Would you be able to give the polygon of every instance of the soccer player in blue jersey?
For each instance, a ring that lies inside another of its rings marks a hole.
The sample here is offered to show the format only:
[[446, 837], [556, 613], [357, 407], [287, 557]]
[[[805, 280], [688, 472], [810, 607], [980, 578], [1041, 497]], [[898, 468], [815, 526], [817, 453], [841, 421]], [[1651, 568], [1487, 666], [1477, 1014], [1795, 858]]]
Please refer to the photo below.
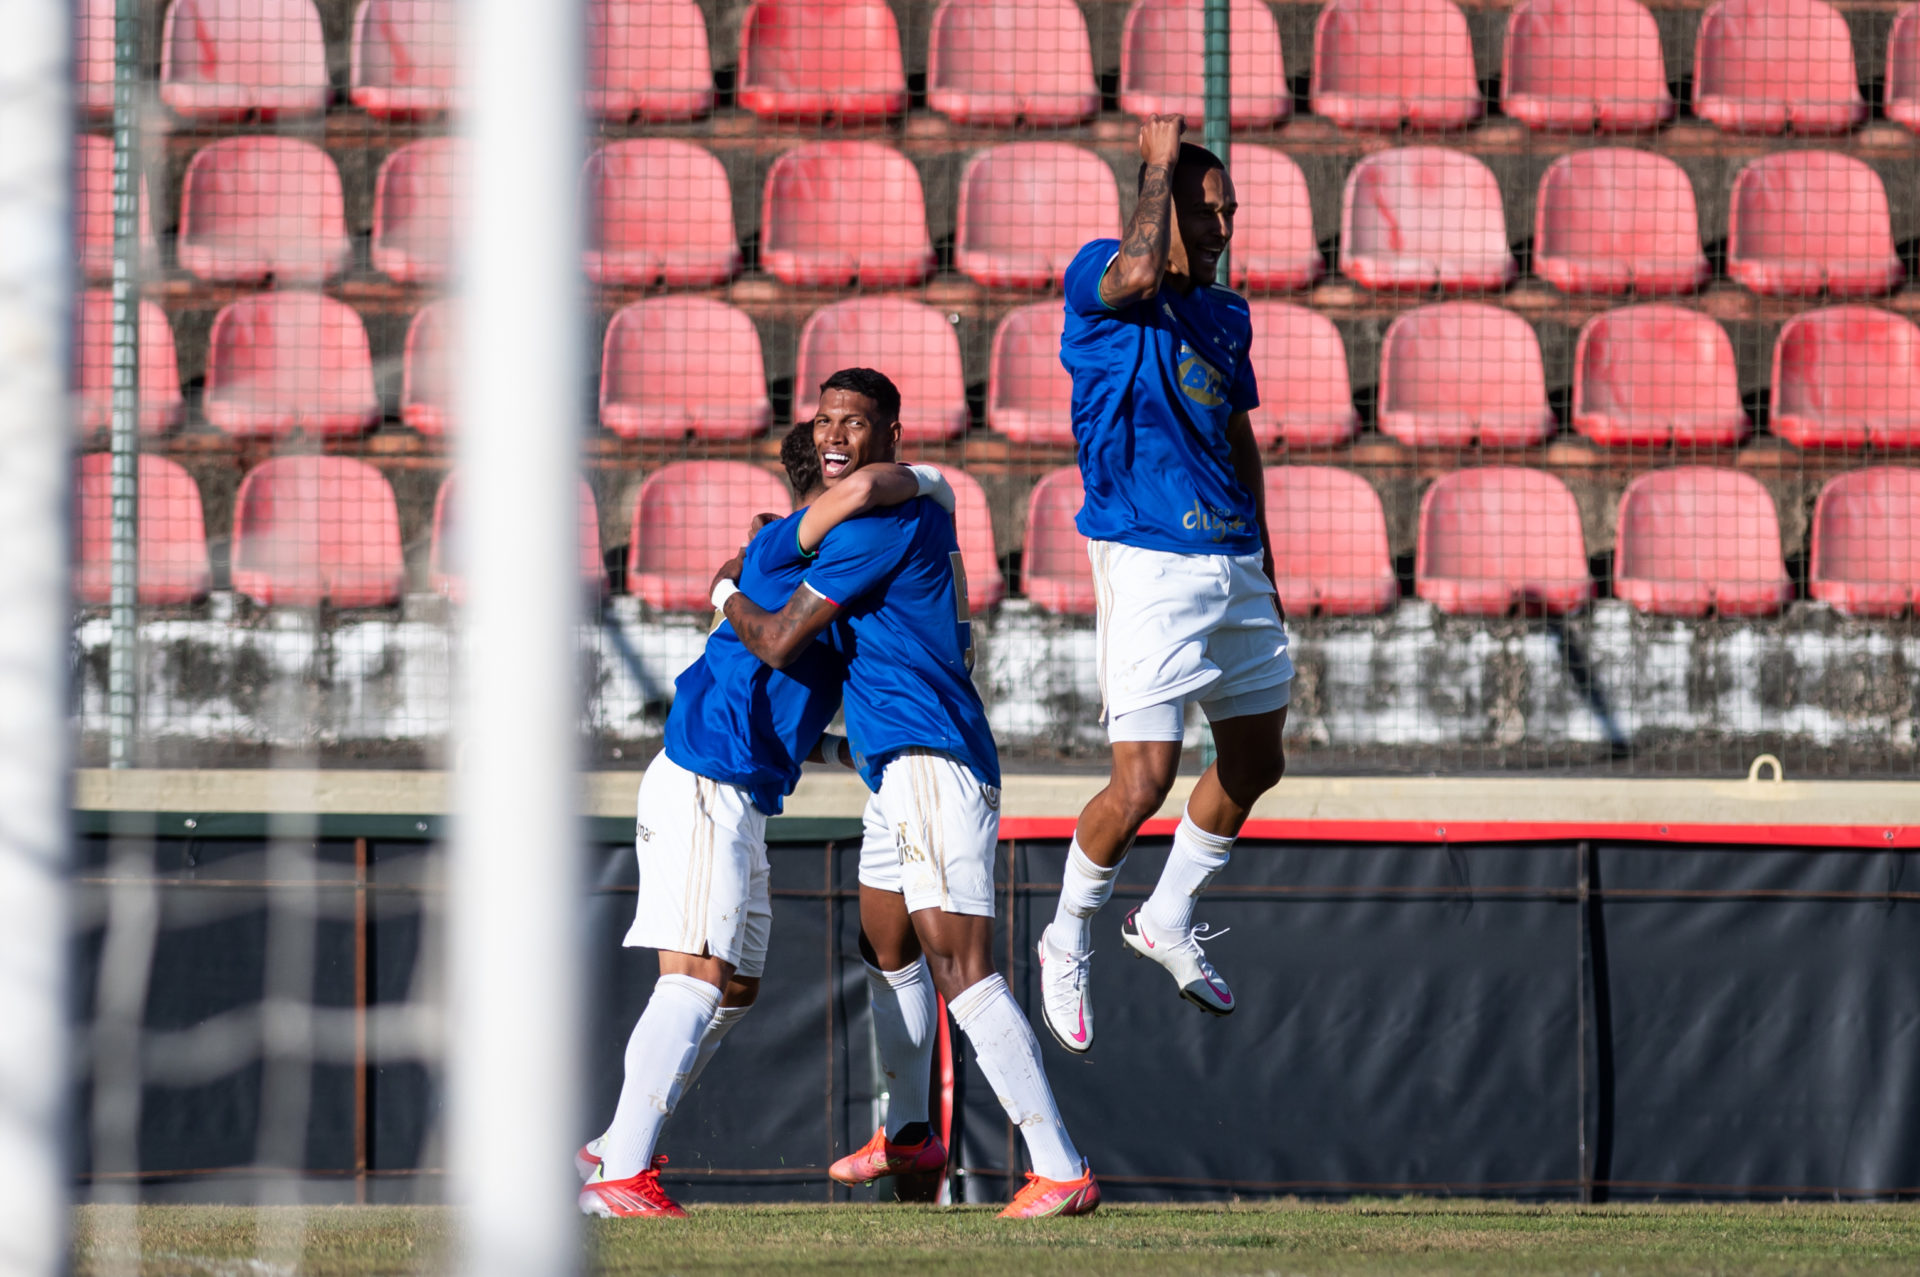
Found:
[[1099, 671], [1112, 757], [1110, 780], [1081, 813], [1067, 860], [1058, 912], [1039, 942], [1045, 1022], [1067, 1050], [1085, 1053], [1093, 1042], [1090, 918], [1105, 902], [1134, 837], [1171, 792], [1181, 755], [1186, 705], [1196, 700], [1211, 722], [1218, 758], [1195, 783], [1166, 864], [1151, 897], [1122, 923], [1123, 944], [1169, 970], [1184, 997], [1218, 1016], [1233, 1013], [1235, 998], [1201, 948], [1194, 901], [1221, 868], [1254, 803], [1284, 774], [1282, 738], [1293, 673], [1266, 527], [1263, 469], [1247, 413], [1258, 404], [1247, 302], [1216, 281], [1217, 266], [1231, 238], [1236, 207], [1234, 184], [1216, 155], [1179, 139], [1185, 124], [1179, 116], [1152, 116], [1141, 126], [1139, 199], [1123, 238], [1085, 245], [1068, 268], [1061, 360], [1073, 377], [1073, 430], [1087, 497], [1076, 521], [1089, 546], [1098, 598]]
[[[611, 1126], [576, 1157], [585, 1180], [578, 1202], [583, 1212], [610, 1217], [685, 1214], [659, 1184], [654, 1148], [661, 1128], [725, 1036], [755, 1001], [768, 945], [771, 917], [764, 821], [780, 811], [806, 760], [852, 763], [846, 740], [823, 732], [840, 705], [846, 661], [825, 641], [809, 642], [778, 670], [764, 665], [743, 646], [730, 625], [719, 624], [701, 655], [678, 679], [663, 749], [644, 773], [638, 799], [636, 847], [640, 870], [635, 919], [624, 944], [658, 950], [661, 975], [628, 1043], [623, 1086]], [[803, 551], [839, 522], [874, 506], [909, 501], [923, 494], [952, 508], [951, 490], [931, 468], [873, 467], [856, 483], [825, 494], [809, 430], [783, 453], [801, 509], [781, 520], [770, 516], [741, 554], [737, 588], [744, 595], [780, 607], [814, 564]]]
[[[964, 569], [951, 515], [919, 499], [848, 520], [826, 534], [800, 586], [778, 611], [730, 590], [731, 563], [714, 586], [729, 622], [749, 650], [777, 669], [799, 661], [831, 626], [848, 655], [844, 713], [857, 768], [873, 793], [867, 808], [860, 874], [863, 951], [879, 980], [869, 980], [883, 1069], [897, 1081], [928, 1078], [933, 1037], [933, 999], [894, 982], [925, 963], [1007, 1114], [1024, 1136], [1033, 1170], [1002, 1217], [1084, 1214], [1098, 1206], [1099, 1188], [1064, 1128], [1042, 1066], [1037, 1039], [992, 960], [993, 867], [998, 841], [1000, 776], [997, 753], [971, 673], [970, 623]], [[898, 390], [878, 372], [854, 368], [824, 381], [813, 431], [829, 490], [894, 455], [900, 431]], [[946, 1152], [927, 1125], [923, 1093], [916, 1113], [890, 1116], [868, 1145], [830, 1169], [840, 1183], [857, 1183], [943, 1164]]]

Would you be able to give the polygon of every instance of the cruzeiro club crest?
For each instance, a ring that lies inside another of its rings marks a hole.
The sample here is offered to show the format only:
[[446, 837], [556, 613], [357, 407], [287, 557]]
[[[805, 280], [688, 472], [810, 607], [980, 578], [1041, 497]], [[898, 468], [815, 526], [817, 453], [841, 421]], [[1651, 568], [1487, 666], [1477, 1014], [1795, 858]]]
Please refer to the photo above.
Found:
[[1197, 354], [1186, 341], [1181, 341], [1177, 356], [1178, 383], [1182, 393], [1193, 402], [1208, 408], [1218, 407], [1225, 402], [1227, 387], [1225, 376]]

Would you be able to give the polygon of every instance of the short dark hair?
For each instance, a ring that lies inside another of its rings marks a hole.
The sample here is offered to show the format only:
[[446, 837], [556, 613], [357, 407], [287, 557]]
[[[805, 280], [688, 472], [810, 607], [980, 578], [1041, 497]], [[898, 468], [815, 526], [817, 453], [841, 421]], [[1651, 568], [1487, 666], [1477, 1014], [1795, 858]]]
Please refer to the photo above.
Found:
[[[1182, 170], [1195, 169], [1201, 174], [1216, 169], [1224, 170], [1226, 166], [1219, 156], [1206, 147], [1191, 143], [1182, 142], [1173, 175], [1176, 179]], [[1143, 187], [1148, 165], [1143, 162], [1139, 167], [1136, 191]]]
[[861, 395], [871, 402], [879, 419], [876, 424], [887, 427], [898, 421], [901, 404], [901, 395], [894, 383], [883, 373], [869, 368], [856, 367], [837, 370], [819, 385], [822, 394], [829, 390], [839, 390]]
[[802, 421], [794, 425], [783, 438], [780, 450], [780, 459], [796, 501], [803, 500], [811, 493], [823, 486], [823, 473], [813, 439], [811, 421]]

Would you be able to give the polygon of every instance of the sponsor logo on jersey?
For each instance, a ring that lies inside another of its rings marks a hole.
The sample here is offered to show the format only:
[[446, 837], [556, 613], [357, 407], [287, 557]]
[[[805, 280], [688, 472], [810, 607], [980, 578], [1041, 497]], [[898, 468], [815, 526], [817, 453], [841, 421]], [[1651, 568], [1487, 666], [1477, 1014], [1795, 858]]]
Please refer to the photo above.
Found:
[[1202, 532], [1215, 541], [1221, 541], [1232, 535], [1243, 533], [1246, 529], [1246, 520], [1242, 517], [1208, 509], [1196, 500], [1193, 508], [1186, 512], [1182, 519], [1182, 526], [1188, 530]]
[[1196, 404], [1210, 408], [1221, 406], [1226, 401], [1227, 385], [1225, 376], [1200, 356], [1184, 339], [1180, 344], [1176, 359], [1179, 387], [1184, 396]]

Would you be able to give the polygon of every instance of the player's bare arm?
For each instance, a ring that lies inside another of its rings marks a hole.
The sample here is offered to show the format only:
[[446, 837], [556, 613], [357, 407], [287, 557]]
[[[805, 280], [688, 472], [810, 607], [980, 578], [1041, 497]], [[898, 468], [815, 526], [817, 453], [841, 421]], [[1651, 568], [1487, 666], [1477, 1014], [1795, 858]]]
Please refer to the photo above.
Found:
[[1122, 239], [1120, 249], [1101, 280], [1100, 297], [1109, 307], [1118, 308], [1154, 297], [1169, 266], [1173, 235], [1173, 181], [1185, 119], [1178, 115], [1152, 115], [1142, 124], [1138, 145], [1145, 169], [1136, 206]]
[[[737, 590], [725, 593], [719, 609], [749, 652], [773, 669], [785, 669], [838, 615], [837, 605], [804, 586], [796, 590], [779, 612], [767, 612]], [[738, 555], [722, 566], [713, 581], [717, 593], [722, 582], [736, 582], [742, 567]]]
[[[1269, 582], [1275, 581], [1275, 565], [1272, 541], [1268, 528], [1264, 487], [1264, 468], [1258, 443], [1252, 431], [1249, 413], [1238, 412], [1231, 415], [1227, 423], [1226, 434], [1230, 449], [1232, 467], [1236, 477], [1251, 498], [1262, 547], [1263, 569]], [[1275, 606], [1284, 622], [1284, 609], [1275, 591]]]
[[952, 487], [933, 467], [884, 463], [862, 466], [810, 504], [798, 530], [799, 547], [808, 554], [818, 549], [828, 532], [843, 522], [881, 508], [902, 504], [921, 495], [931, 495], [951, 513], [953, 509]]

